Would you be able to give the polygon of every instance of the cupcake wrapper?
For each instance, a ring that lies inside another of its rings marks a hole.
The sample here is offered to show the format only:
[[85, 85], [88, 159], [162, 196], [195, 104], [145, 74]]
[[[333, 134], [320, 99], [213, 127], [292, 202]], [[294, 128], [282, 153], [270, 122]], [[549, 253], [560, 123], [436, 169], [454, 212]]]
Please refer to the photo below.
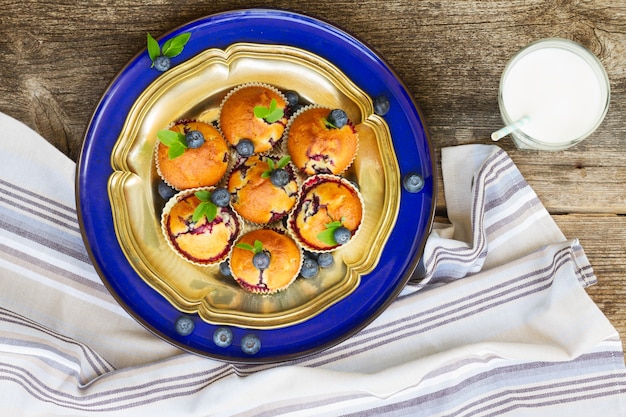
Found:
[[[183, 191], [183, 189], [177, 187], [172, 184], [168, 181], [166, 176], [164, 176], [161, 169], [159, 160], [158, 155], [160, 141], [158, 138], [155, 142], [153, 153], [153, 157], [154, 163], [158, 177], [162, 180], [168, 185], [174, 189], [178, 191]], [[206, 121], [198, 119], [182, 119], [176, 121], [169, 124], [165, 129], [169, 129], [177, 124], [188, 122], [200, 122], [209, 124], [213, 125]], [[232, 163], [233, 155], [232, 150], [228, 156], [227, 170], [225, 174], [220, 181], [211, 187], [218, 187], [223, 186], [224, 178], [227, 178], [226, 175], [228, 172], [228, 167], [230, 167]], [[223, 136], [221, 132], [216, 128], [220, 134]], [[235, 151], [235, 155], [237, 155]]]
[[[287, 230], [297, 243], [305, 250], [315, 253], [333, 252], [337, 250], [346, 248], [358, 235], [361, 229], [365, 215], [365, 205], [360, 191], [348, 180], [340, 176], [328, 174], [319, 174], [307, 178], [301, 186], [299, 196], [295, 206], [288, 217], [287, 222]], [[357, 228], [354, 231], [349, 241], [342, 245], [338, 245], [330, 248], [322, 249], [312, 246], [302, 239], [297, 231], [292, 227], [295, 221], [295, 217], [300, 209], [301, 199], [310, 189], [321, 181], [331, 181], [340, 182], [354, 191], [358, 197], [362, 208], [362, 217]]]
[[[297, 203], [298, 198], [297, 196], [294, 204], [290, 210], [282, 217], [280, 219], [269, 222], [264, 222], [260, 223], [249, 220], [239, 213], [245, 224], [253, 227], [262, 227], [270, 225], [274, 225], [282, 223], [283, 219], [287, 218]], [[224, 187], [228, 188], [228, 184], [231, 176], [236, 168], [247, 159], [239, 156], [237, 160], [233, 162], [226, 174], [223, 184]], [[289, 161], [288, 167], [293, 174], [297, 189], [299, 190], [302, 182], [302, 179], [298, 172], [297, 168]], [[265, 155], [257, 154], [252, 156], [264, 157], [265, 156], [273, 158], [278, 161], [282, 155]], [[233, 209], [237, 212], [237, 208]]]
[[276, 226], [277, 227], [249, 226], [245, 233], [241, 234], [235, 242], [230, 251], [228, 256], [228, 260], [232, 259], [232, 253], [237, 243], [247, 234], [253, 231], [260, 230], [271, 230], [285, 235], [293, 240], [300, 253], [300, 263], [296, 272], [291, 280], [285, 286], [266, 291], [260, 289], [258, 290], [248, 287], [240, 282], [240, 280], [235, 277], [229, 262], [229, 266], [233, 280], [246, 291], [255, 294], [265, 296], [271, 295], [285, 290], [297, 279], [300, 274], [304, 258], [303, 248], [290, 235], [285, 228]]
[[[261, 87], [266, 88], [271, 90], [281, 97], [287, 103], [287, 99], [283, 93], [276, 87], [270, 84], [259, 82], [248, 82], [239, 85], [233, 88], [225, 95], [220, 104], [217, 114], [217, 120], [218, 122], [217, 127], [221, 134], [226, 138], [220, 124], [221, 115], [223, 108], [224, 104], [233, 94], [242, 89], [249, 87]], [[255, 154], [268, 155], [275, 151], [279, 143], [283, 142], [284, 134], [284, 130], [282, 136], [278, 139], [276, 144], [270, 149], [266, 151], [260, 152], [255, 152]], [[231, 143], [226, 139], [229, 144]], [[232, 147], [232, 143], [230, 146]]]
[[[293, 122], [297, 117], [309, 110], [317, 108], [327, 109], [330, 113], [331, 109], [330, 107], [317, 104], [310, 104], [300, 109], [291, 116], [288, 121], [280, 144], [281, 146], [281, 154], [288, 155], [290, 154], [288, 149], [289, 135], [290, 129]], [[355, 133], [357, 141], [355, 151], [353, 157], [343, 170], [333, 174], [327, 174], [330, 175], [343, 175], [352, 166], [359, 151], [359, 138], [358, 133]], [[299, 175], [304, 179], [312, 175], [304, 172], [298, 168]], [[350, 120], [347, 121], [354, 129], [354, 123]], [[320, 174], [312, 174], [316, 176]]]
[[177, 203], [186, 197], [198, 191], [213, 191], [217, 187], [201, 187], [181, 191], [168, 200], [163, 209], [160, 222], [162, 234], [169, 247], [181, 258], [187, 262], [198, 266], [205, 267], [219, 264], [228, 258], [234, 244], [244, 233], [244, 222], [236, 211], [231, 207], [229, 207], [238, 223], [239, 232], [228, 246], [227, 249], [221, 257], [210, 262], [198, 262], [190, 259], [180, 252], [172, 240], [165, 224], [171, 210]]

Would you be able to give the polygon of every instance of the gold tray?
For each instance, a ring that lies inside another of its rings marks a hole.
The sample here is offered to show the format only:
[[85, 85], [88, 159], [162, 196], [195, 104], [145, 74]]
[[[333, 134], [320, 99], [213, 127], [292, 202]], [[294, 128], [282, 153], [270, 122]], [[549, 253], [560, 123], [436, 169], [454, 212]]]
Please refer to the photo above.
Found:
[[[383, 249], [396, 221], [400, 200], [400, 171], [388, 127], [384, 120], [374, 113], [372, 99], [329, 62], [310, 52], [289, 46], [245, 43], [236, 43], [225, 49], [209, 49], [161, 74], [137, 99], [128, 115], [111, 156], [113, 171], [107, 184], [115, 230], [120, 246], [130, 264], [142, 279], [182, 312], [196, 313], [208, 323], [263, 329], [285, 327], [307, 320], [348, 296], [358, 287], [360, 280], [376, 267]], [[335, 265], [323, 270], [313, 279], [298, 279], [282, 293], [266, 296], [251, 294], [240, 288], [231, 278], [222, 276], [217, 266], [201, 267], [186, 263], [169, 248], [160, 231], [161, 199], [155, 188], [159, 180], [152, 155], [159, 131], [178, 119], [199, 119], [210, 122], [216, 119], [221, 100], [230, 89], [245, 82], [261, 82], [271, 84], [282, 90], [296, 90], [304, 100], [333, 108], [343, 108], [354, 122], [360, 139], [359, 151], [346, 176], [358, 182], [364, 200], [365, 214], [362, 229], [354, 241], [334, 253]]]

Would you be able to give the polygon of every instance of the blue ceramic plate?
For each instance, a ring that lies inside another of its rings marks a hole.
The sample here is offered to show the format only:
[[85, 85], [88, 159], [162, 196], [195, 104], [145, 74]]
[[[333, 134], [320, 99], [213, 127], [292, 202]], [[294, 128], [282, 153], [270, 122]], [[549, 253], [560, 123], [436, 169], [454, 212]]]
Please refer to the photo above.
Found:
[[[195, 331], [183, 337], [174, 328], [182, 313], [144, 281], [128, 262], [118, 242], [107, 192], [107, 184], [112, 173], [111, 154], [129, 112], [138, 97], [161, 73], [155, 70], [145, 71], [152, 64], [146, 51], [142, 51], [124, 67], [105, 92], [88, 127], [77, 173], [77, 193], [79, 217], [85, 242], [95, 267], [111, 293], [127, 312], [159, 337], [187, 351], [229, 362], [264, 363], [288, 360], [321, 351], [346, 339], [376, 318], [395, 298], [413, 273], [421, 256], [434, 214], [436, 182], [432, 148], [423, 119], [405, 87], [386, 63], [368, 47], [352, 36], [329, 24], [313, 18], [286, 11], [259, 9], [250, 9], [223, 13], [202, 18], [178, 28], [159, 39], [160, 43], [179, 34], [189, 32], [193, 35], [181, 54], [173, 59], [173, 65], [187, 60], [209, 48], [224, 48], [238, 42], [292, 46], [319, 55], [333, 64], [370, 97], [384, 96], [390, 100], [390, 111], [383, 117], [389, 127], [401, 175], [415, 171], [425, 179], [425, 187], [418, 193], [402, 192], [396, 223], [374, 270], [364, 277], [353, 293], [312, 318], [301, 323], [275, 329], [248, 329], [231, 326], [232, 342], [228, 347], [218, 347], [213, 340], [214, 333], [220, 326], [207, 323], [195, 315], [188, 316], [195, 323]], [[244, 351], [240, 342], [250, 334], [260, 341], [261, 348], [254, 355]]]

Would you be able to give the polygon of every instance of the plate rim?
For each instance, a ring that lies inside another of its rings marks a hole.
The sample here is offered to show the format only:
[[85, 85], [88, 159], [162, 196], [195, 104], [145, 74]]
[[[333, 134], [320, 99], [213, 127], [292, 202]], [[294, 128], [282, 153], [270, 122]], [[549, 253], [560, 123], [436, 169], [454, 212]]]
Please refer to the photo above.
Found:
[[84, 229], [84, 218], [81, 189], [85, 179], [81, 174], [85, 168], [87, 151], [93, 144], [89, 142], [93, 124], [102, 108], [114, 93], [112, 89], [131, 65], [145, 55], [145, 48], [137, 53], [116, 75], [107, 86], [96, 107], [86, 129], [82, 148], [76, 170], [76, 195], [77, 211], [82, 235], [90, 258], [99, 276], [111, 294], [124, 310], [147, 329], [163, 340], [187, 351], [220, 360], [236, 363], [265, 363], [278, 362], [306, 356], [312, 353], [322, 351], [347, 339], [368, 325], [392, 303], [414, 273], [422, 256], [428, 233], [431, 229], [435, 213], [437, 192], [436, 171], [433, 146], [428, 129], [420, 109], [411, 97], [402, 81], [383, 58], [371, 47], [353, 35], [321, 19], [281, 9], [249, 8], [226, 11], [205, 16], [184, 24], [160, 36], [159, 40], [172, 36], [188, 28], [210, 23], [209, 20], [220, 18], [242, 19], [255, 18], [282, 18], [291, 19], [301, 24], [316, 25], [320, 28], [350, 39], [374, 57], [393, 77], [395, 82], [406, 95], [420, 123], [429, 155], [427, 167], [430, 171], [430, 199], [425, 230], [421, 237], [416, 236], [412, 242], [416, 248], [413, 259], [409, 263], [391, 294], [364, 320], [339, 336], [333, 338], [321, 345], [288, 354], [269, 357], [235, 357], [211, 353], [167, 335], [160, 329], [156, 328], [123, 300], [112, 286], [93, 251], [92, 244]]

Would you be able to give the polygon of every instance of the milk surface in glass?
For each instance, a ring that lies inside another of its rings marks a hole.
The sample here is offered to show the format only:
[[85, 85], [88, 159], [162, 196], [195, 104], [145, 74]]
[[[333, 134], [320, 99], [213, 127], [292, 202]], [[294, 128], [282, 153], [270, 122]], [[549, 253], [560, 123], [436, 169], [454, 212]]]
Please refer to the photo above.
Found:
[[[522, 141], [540, 142], [537, 148], [542, 148], [542, 144], [549, 148], [564, 148], [581, 140], [596, 129], [606, 113], [608, 102], [608, 80], [603, 68], [592, 54], [572, 42], [564, 40], [549, 40], [542, 46], [536, 45], [521, 53], [510, 62], [501, 81], [501, 108], [506, 124], [528, 117], [528, 121], [520, 129], [525, 136]], [[513, 134], [514, 139], [520, 139], [519, 135]], [[581, 51], [571, 50], [572, 47], [581, 49]], [[584, 52], [592, 56], [586, 57]]]

